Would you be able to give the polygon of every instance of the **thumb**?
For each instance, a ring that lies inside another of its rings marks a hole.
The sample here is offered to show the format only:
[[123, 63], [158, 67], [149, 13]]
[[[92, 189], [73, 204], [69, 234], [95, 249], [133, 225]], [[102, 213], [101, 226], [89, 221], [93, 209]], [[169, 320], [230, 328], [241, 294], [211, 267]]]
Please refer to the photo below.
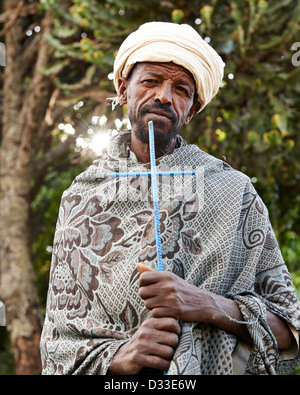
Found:
[[143, 272], [150, 271], [156, 271], [153, 268], [141, 262], [139, 264], [138, 262], [137, 269], [140, 274], [142, 274]]

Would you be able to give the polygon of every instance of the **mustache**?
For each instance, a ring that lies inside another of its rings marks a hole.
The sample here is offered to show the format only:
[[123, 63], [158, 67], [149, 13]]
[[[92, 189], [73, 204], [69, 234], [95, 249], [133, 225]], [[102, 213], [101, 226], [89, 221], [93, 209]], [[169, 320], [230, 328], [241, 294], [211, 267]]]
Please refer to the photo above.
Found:
[[168, 104], [163, 104], [159, 102], [156, 102], [152, 104], [146, 104], [140, 109], [140, 113], [142, 116], [147, 114], [153, 112], [155, 113], [156, 111], [164, 113], [172, 122], [176, 123], [178, 119], [177, 114], [172, 110]]

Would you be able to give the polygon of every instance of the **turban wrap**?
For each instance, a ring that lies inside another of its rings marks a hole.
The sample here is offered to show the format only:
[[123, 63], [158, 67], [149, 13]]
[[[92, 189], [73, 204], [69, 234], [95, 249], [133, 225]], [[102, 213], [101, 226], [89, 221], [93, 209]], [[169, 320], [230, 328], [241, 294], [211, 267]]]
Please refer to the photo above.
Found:
[[195, 81], [197, 94], [202, 104], [200, 111], [208, 104], [217, 93], [221, 85], [224, 73], [224, 63], [222, 59], [212, 47], [189, 25], [160, 22], [150, 22], [144, 24], [136, 31], [132, 33], [125, 39], [118, 52], [114, 65], [114, 81], [115, 87], [118, 93], [118, 79], [121, 77], [127, 78], [133, 66], [139, 62], [172, 62], [181, 66], [188, 70], [193, 76]]

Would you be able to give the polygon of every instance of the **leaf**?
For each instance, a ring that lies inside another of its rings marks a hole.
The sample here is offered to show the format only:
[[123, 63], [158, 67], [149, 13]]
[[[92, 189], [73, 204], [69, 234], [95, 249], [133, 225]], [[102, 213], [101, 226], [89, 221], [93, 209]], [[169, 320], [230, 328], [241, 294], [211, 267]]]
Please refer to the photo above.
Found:
[[124, 259], [124, 255], [122, 251], [121, 250], [117, 250], [110, 253], [103, 259], [98, 262], [100, 267], [99, 274], [100, 277], [103, 282], [107, 284], [113, 284], [113, 278], [114, 280], [113, 273], [114, 275], [113, 268]]
[[71, 28], [67, 26], [61, 25], [56, 19], [55, 21], [55, 27], [52, 33], [55, 37], [60, 38], [64, 38], [62, 39], [68, 38], [73, 36], [77, 33], [78, 29], [78, 27], [76, 26], [74, 26]]
[[42, 67], [41, 69], [45, 76], [55, 75], [58, 74], [62, 69], [70, 63], [69, 59], [65, 59], [63, 60], [59, 60], [47, 67]]
[[284, 132], [288, 129], [287, 126], [287, 121], [286, 117], [282, 114], [274, 114], [272, 118], [271, 119], [272, 125], [277, 128], [282, 132]]
[[184, 12], [180, 9], [177, 9], [173, 10], [171, 16], [172, 18], [172, 22], [177, 23], [181, 23], [184, 17]]

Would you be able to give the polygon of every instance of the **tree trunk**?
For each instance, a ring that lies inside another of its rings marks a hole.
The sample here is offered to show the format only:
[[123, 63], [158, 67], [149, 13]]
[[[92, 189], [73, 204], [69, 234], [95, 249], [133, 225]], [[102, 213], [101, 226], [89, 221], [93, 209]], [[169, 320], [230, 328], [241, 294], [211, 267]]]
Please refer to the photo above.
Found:
[[[42, 39], [40, 42], [29, 86], [25, 93], [22, 72], [22, 43], [24, 39], [24, 33], [21, 20], [17, 20], [14, 24], [6, 33], [6, 65], [4, 73], [3, 121], [0, 178], [1, 182], [0, 197], [1, 216], [0, 221], [0, 255], [1, 259], [0, 268], [0, 299], [5, 303], [7, 312], [7, 327], [13, 347], [15, 358], [17, 375], [38, 374], [41, 370], [39, 347], [41, 328], [40, 308], [31, 259], [29, 214], [30, 210], [30, 193], [32, 168], [37, 142], [38, 128], [45, 116], [51, 95], [51, 82], [41, 73], [41, 68], [47, 64], [51, 55], [51, 51]], [[5, 11], [13, 13], [18, 4], [18, 0], [5, 0], [4, 5]], [[45, 33], [50, 28], [51, 18], [45, 16], [42, 27]]]

